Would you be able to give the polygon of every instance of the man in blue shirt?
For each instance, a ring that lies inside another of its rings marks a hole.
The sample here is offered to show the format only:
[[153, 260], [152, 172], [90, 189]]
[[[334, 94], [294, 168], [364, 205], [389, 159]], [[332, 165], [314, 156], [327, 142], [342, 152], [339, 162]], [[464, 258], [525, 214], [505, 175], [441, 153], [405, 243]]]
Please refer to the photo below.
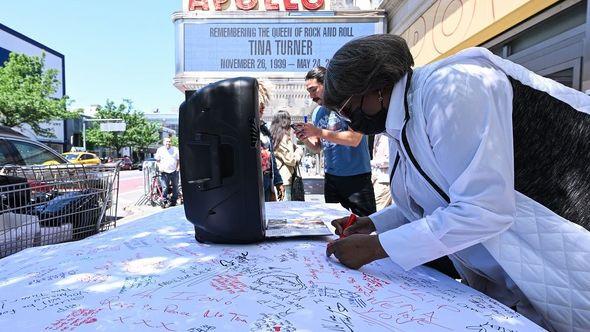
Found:
[[296, 133], [298, 138], [304, 142], [309, 149], [318, 154], [323, 148], [324, 156], [325, 180], [324, 185], [324, 195], [326, 203], [338, 203], [360, 216], [368, 216], [376, 211], [375, 197], [371, 179], [371, 168], [367, 137], [350, 129], [345, 121], [338, 117], [336, 113], [322, 106], [323, 102], [323, 82], [326, 69], [322, 67], [315, 67], [306, 74], [305, 83], [310, 98], [320, 106], [315, 109], [312, 115], [313, 124], [309, 123], [298, 124]]

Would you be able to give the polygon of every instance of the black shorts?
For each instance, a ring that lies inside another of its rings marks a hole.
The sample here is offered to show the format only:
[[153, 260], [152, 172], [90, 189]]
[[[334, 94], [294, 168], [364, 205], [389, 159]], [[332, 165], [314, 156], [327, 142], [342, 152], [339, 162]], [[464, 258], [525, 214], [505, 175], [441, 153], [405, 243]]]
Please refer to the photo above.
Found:
[[376, 210], [375, 196], [371, 178], [371, 172], [362, 174], [350, 176], [337, 176], [325, 173], [324, 191], [325, 203], [339, 203], [345, 208], [350, 210], [358, 216], [367, 216], [377, 211]]

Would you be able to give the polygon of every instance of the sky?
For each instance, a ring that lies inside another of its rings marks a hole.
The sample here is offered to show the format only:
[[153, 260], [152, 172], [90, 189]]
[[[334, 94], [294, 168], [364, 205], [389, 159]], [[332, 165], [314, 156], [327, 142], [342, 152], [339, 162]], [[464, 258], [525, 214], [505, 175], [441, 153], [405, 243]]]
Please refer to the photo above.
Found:
[[176, 109], [183, 100], [183, 94], [173, 86], [175, 58], [174, 26], [171, 17], [172, 13], [181, 9], [182, 0], [102, 0], [98, 1], [76, 0], [60, 0], [56, 1], [40, 0], [1, 0], [0, 5], [0, 23], [1, 23], [65, 55], [66, 85], [66, 93], [73, 101], [72, 108], [85, 107], [95, 104], [103, 105], [107, 98], [121, 104], [125, 98], [132, 100], [135, 108], [149, 114], [156, 109], [166, 113]]

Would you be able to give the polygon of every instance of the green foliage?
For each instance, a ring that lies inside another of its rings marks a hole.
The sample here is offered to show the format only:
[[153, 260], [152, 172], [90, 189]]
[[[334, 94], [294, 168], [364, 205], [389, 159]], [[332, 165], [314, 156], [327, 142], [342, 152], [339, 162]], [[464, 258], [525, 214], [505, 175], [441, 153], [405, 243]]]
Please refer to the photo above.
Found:
[[53, 97], [57, 91], [60, 83], [57, 79], [58, 71], [54, 69], [44, 70], [45, 54], [40, 57], [31, 57], [23, 54], [11, 53], [8, 59], [0, 69], [0, 123], [7, 126], [13, 127], [27, 122], [37, 134], [52, 135], [50, 131], [43, 129], [38, 125], [44, 122], [55, 119], [73, 118], [80, 116], [78, 111], [71, 112], [66, 110], [70, 99], [66, 96], [59, 99]]
[[170, 137], [171, 139], [171, 145], [174, 146], [178, 147], [179, 145], [179, 141], [178, 136], [174, 136]]
[[96, 119], [123, 119], [126, 124], [126, 130], [123, 132], [101, 132], [99, 124], [93, 124], [86, 132], [88, 142], [96, 146], [113, 147], [118, 153], [121, 148], [127, 146], [137, 149], [141, 151], [145, 149], [151, 144], [159, 142], [158, 125], [147, 121], [143, 113], [134, 109], [130, 100], [124, 100], [124, 103], [117, 106], [113, 101], [107, 100], [105, 105], [97, 107]]

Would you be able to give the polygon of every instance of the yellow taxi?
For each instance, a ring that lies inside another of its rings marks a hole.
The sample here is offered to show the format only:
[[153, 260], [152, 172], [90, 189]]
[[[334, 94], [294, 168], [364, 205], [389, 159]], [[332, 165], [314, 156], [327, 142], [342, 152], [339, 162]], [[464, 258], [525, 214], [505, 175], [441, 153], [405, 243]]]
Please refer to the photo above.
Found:
[[101, 162], [97, 155], [93, 154], [94, 153], [82, 152], [66, 152], [68, 153], [63, 153], [63, 156], [70, 162], [75, 164], [92, 165], [97, 165], [101, 163]]

